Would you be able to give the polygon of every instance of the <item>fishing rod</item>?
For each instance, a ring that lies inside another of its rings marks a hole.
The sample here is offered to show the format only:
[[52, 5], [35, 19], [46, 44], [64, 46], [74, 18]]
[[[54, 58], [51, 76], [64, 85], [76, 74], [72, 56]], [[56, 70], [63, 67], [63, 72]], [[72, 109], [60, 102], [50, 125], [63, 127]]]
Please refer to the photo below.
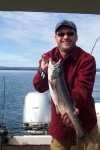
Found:
[[8, 132], [4, 123], [4, 116], [5, 102], [5, 77], [3, 77], [4, 93], [3, 91], [3, 103], [2, 116], [2, 123], [0, 125], [0, 150], [2, 150], [2, 144], [5, 143], [3, 144], [8, 143], [7, 137], [8, 133]]
[[91, 53], [91, 55], [96, 44], [100, 37], [100, 35], [96, 40], [92, 49]]

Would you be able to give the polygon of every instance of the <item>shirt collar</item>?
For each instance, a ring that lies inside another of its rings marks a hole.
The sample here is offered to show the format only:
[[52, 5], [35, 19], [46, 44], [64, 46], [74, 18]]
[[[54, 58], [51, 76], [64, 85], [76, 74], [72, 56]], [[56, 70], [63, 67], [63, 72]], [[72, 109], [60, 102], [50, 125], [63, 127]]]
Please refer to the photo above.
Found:
[[70, 57], [71, 55], [73, 59], [76, 60], [77, 60], [78, 54], [78, 50], [76, 45], [71, 52], [70, 55]]
[[[75, 60], [77, 60], [78, 54], [78, 50], [76, 44], [75, 46], [69, 55], [70, 56]], [[59, 52], [59, 48], [57, 46], [56, 49], [55, 54], [57, 54], [61, 57], [60, 53]]]

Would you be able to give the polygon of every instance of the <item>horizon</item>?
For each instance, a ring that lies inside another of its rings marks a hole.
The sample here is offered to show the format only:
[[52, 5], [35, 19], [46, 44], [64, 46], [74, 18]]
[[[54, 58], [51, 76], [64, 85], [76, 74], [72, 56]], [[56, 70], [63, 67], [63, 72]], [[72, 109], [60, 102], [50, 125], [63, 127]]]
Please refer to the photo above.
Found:
[[[24, 69], [25, 68], [29, 69], [28, 68], [34, 69], [38, 69], [38, 67], [27, 67], [29, 66], [25, 67], [26, 66], [22, 67], [18, 67], [19, 66], [15, 67], [17, 66], [10, 67], [12, 66], [8, 67], [10, 66], [0, 66], [0, 70], [7, 70], [5, 69], [11, 70], [11, 67], [13, 71], [13, 68], [17, 70], [19, 68], [19, 69], [22, 68]], [[100, 70], [100, 68], [96, 68], [96, 70]]]

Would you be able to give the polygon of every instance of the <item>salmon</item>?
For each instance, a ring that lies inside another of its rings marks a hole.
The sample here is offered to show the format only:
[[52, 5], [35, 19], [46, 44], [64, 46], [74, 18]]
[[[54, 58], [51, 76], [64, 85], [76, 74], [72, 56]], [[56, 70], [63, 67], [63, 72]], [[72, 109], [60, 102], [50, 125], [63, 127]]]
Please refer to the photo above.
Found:
[[75, 103], [74, 101], [70, 95], [66, 84], [65, 83], [63, 72], [62, 65], [62, 63], [60, 59], [57, 63], [53, 64], [52, 60], [50, 58], [48, 65], [48, 82], [50, 93], [50, 94], [55, 105], [56, 111], [58, 113], [65, 114], [63, 113], [67, 112], [67, 114], [71, 121], [74, 126], [76, 133], [76, 135], [80, 138], [85, 136], [85, 133], [83, 129], [79, 120], [78, 116], [76, 116], [75, 117], [74, 112], [76, 105], [75, 107]]

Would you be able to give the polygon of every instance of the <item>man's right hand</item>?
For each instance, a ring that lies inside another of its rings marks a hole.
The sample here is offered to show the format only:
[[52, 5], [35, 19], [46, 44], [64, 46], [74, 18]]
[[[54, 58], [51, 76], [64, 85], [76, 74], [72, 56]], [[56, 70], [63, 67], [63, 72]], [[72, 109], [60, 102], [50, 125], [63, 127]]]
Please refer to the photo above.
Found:
[[42, 56], [41, 65], [41, 69], [42, 69], [44, 73], [48, 74], [48, 65], [49, 61], [46, 57], [45, 55]]

